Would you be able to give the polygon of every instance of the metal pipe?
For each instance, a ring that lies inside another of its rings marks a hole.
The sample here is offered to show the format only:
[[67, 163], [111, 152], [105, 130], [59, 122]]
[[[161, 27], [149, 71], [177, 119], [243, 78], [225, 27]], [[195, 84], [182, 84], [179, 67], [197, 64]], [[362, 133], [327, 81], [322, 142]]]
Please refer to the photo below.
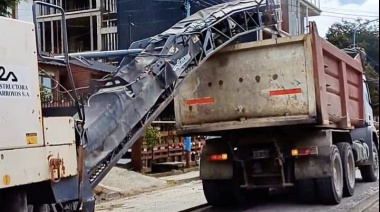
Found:
[[[39, 48], [37, 48], [37, 54], [40, 59], [47, 61], [54, 61], [59, 62], [66, 65], [67, 72], [71, 86], [74, 90], [73, 90], [75, 102], [76, 103], [79, 117], [80, 120], [83, 120], [83, 115], [81, 111], [81, 110], [77, 93], [75, 87], [75, 85], [72, 72], [70, 68], [69, 61], [69, 56], [67, 32], [66, 18], [64, 9], [61, 7], [48, 3], [40, 1], [35, 1], [32, 6], [33, 16], [33, 20], [35, 27], [35, 31], [36, 37], [37, 47], [40, 46], [39, 40], [38, 37], [38, 24], [36, 10], [37, 5], [41, 5], [41, 9], [44, 6], [48, 8], [55, 9], [61, 12], [61, 25], [63, 36], [63, 44], [64, 42], [63, 51], [63, 55], [64, 55], [61, 59], [57, 58], [47, 57], [43, 55], [42, 54]], [[52, 47], [53, 48], [54, 44]]]
[[[65, 19], [66, 21], [65, 13], [63, 9], [55, 5], [51, 5], [51, 4], [40, 1], [35, 1], [32, 6], [33, 17], [33, 21], [35, 26], [35, 31], [37, 46], [37, 53], [38, 57], [44, 60], [50, 61], [54, 61], [62, 63], [66, 62], [65, 61], [63, 56], [62, 59], [48, 57], [43, 55], [39, 47], [41, 47], [41, 44], [39, 40], [38, 28], [37, 13], [37, 5], [41, 5], [41, 9], [43, 9], [43, 6], [50, 8], [52, 7], [57, 9], [61, 11], [62, 25], [63, 39], [63, 43], [67, 42], [66, 24]], [[65, 50], [64, 46], [63, 49]], [[65, 35], [66, 33], [66, 37]]]
[[362, 24], [360, 24], [356, 27], [355, 28], [353, 32], [353, 48], [357, 47], [356, 46], [356, 33], [359, 28], [360, 27], [364, 25], [367, 25], [371, 23], [380, 20], [378, 19], [373, 19], [375, 20], [368, 21]]
[[153, 121], [152, 124], [174, 124], [177, 122], [175, 121]]
[[186, 13], [186, 17], [189, 17], [191, 14], [191, 10], [190, 12], [191, 7], [190, 0], [185, 0]]
[[[69, 53], [68, 56], [71, 57], [82, 57], [87, 59], [94, 58], [106, 58], [124, 56], [134, 54], [138, 54], [142, 52], [144, 50], [142, 49], [129, 49], [127, 50], [123, 50], [105, 51], [87, 52]], [[54, 58], [61, 59], [61, 58], [65, 58], [65, 56], [54, 56]]]
[[133, 44], [132, 43], [132, 27], [134, 24], [132, 22], [132, 15], [129, 15], [129, 45]]

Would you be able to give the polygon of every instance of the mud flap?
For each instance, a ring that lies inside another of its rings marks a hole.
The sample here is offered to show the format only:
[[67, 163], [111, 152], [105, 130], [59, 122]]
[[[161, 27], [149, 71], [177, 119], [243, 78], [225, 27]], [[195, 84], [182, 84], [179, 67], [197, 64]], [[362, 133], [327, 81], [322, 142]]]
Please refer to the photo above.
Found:
[[[233, 179], [233, 156], [232, 151], [230, 147], [227, 142], [219, 138], [216, 139], [208, 140], [207, 139], [206, 144], [203, 148], [200, 159], [200, 180], [212, 180], [221, 179], [219, 180]], [[210, 161], [209, 159], [212, 154], [224, 154], [224, 153], [228, 154], [228, 159], [224, 161]]]
[[332, 176], [332, 166], [330, 157], [331, 151], [331, 147], [329, 146], [319, 146], [318, 149], [318, 155], [314, 156], [306, 156], [302, 157], [294, 158], [294, 165], [295, 179], [298, 180], [310, 179], [321, 178]]

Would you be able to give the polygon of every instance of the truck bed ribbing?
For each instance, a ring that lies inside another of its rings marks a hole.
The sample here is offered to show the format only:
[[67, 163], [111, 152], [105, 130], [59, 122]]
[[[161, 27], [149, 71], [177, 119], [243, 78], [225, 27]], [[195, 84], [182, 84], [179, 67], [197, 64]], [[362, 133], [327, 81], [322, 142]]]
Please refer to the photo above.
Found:
[[[133, 60], [124, 59], [116, 74], [105, 82], [105, 86], [92, 96], [89, 101], [89, 106], [85, 108], [86, 120], [83, 136], [85, 147], [85, 167], [90, 176], [91, 187], [95, 187], [122, 156], [142, 134], [147, 126], [152, 122], [173, 99], [183, 81], [176, 84], [177, 80], [194, 71], [209, 57], [217, 51], [243, 35], [268, 27], [273, 27], [275, 23], [275, 6], [272, 0], [266, 1], [237, 1], [214, 6], [201, 11], [181, 21], [168, 30], [152, 38], [133, 43], [130, 48], [141, 48], [145, 50]], [[158, 47], [163, 50], [158, 51]]]

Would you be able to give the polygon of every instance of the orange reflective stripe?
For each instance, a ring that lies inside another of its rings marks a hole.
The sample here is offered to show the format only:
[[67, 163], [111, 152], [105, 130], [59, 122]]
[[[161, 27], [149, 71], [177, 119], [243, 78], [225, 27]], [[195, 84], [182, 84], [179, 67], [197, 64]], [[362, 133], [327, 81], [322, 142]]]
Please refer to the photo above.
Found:
[[294, 89], [277, 90], [274, 90], [269, 92], [269, 95], [272, 96], [286, 95], [297, 94], [302, 93], [302, 92], [301, 88], [296, 88]]
[[214, 103], [214, 98], [210, 97], [208, 97], [204, 98], [194, 99], [186, 100], [186, 105], [190, 106], [197, 105], [206, 104], [210, 104]]

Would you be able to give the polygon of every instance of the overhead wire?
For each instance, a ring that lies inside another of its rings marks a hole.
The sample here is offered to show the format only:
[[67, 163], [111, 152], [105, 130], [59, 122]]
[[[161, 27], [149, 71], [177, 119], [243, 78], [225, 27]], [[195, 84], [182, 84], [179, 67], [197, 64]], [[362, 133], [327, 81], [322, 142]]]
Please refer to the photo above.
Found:
[[366, 13], [373, 14], [375, 15], [380, 13], [378, 12], [361, 10], [357, 10], [345, 9], [340, 8], [328, 7], [321, 7], [321, 10], [324, 10], [324, 8], [328, 10], [330, 9], [331, 10], [336, 11], [338, 10], [352, 12], [357, 12]]

